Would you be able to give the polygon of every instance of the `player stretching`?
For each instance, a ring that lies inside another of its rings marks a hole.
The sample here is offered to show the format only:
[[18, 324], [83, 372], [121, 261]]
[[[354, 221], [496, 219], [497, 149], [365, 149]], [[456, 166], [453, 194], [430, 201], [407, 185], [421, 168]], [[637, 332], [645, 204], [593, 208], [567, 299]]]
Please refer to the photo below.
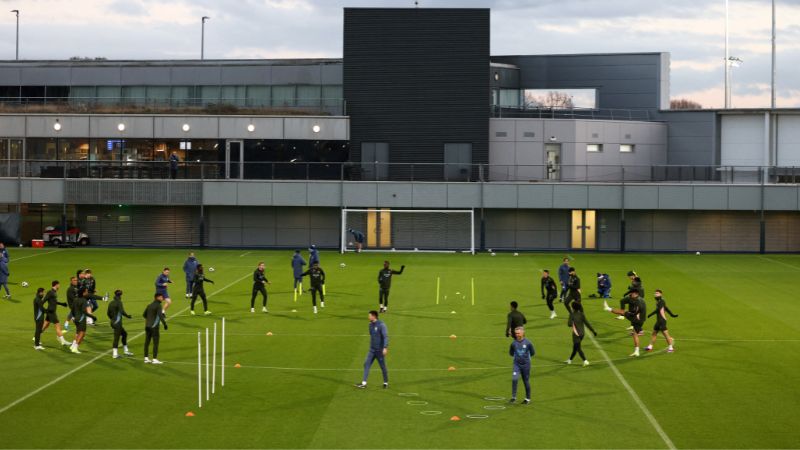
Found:
[[210, 315], [211, 313], [208, 309], [207, 297], [204, 288], [204, 282], [208, 282], [214, 284], [214, 281], [205, 277], [203, 266], [202, 264], [198, 264], [192, 281], [192, 289], [190, 311], [190, 315], [195, 315], [194, 310], [195, 303], [198, 296], [202, 299], [205, 315]]
[[357, 254], [362, 251], [363, 245], [365, 238], [364, 234], [360, 231], [353, 229], [348, 229], [348, 231], [353, 237], [355, 244]]
[[155, 282], [156, 296], [161, 295], [163, 298], [163, 310], [164, 316], [171, 303], [171, 299], [168, 292], [168, 285], [172, 283], [169, 277], [170, 273], [170, 269], [167, 267], [165, 267], [162, 272], [157, 278]]
[[[146, 322], [146, 326], [145, 330], [146, 334], [144, 346], [144, 363], [159, 364], [163, 363], [157, 359], [158, 354], [160, 335], [159, 325], [163, 323], [164, 330], [167, 331], [168, 327], [162, 305], [164, 298], [163, 294], [156, 293], [153, 302], [147, 306], [143, 314]], [[153, 359], [149, 359], [149, 351], [151, 340], [153, 344]]]
[[292, 267], [293, 271], [294, 283], [294, 295], [302, 295], [303, 290], [302, 285], [302, 278], [304, 270], [303, 268], [306, 264], [305, 260], [302, 257], [300, 250], [296, 250], [291, 262]]
[[585, 335], [585, 330], [584, 326], [589, 328], [596, 337], [597, 333], [586, 319], [584, 314], [582, 305], [579, 301], [572, 305], [572, 310], [567, 324], [571, 329], [572, 333], [573, 347], [570, 357], [566, 360], [566, 364], [571, 364], [573, 358], [578, 354], [582, 357], [584, 367], [590, 364], [583, 352], [581, 345]]
[[379, 300], [380, 312], [384, 313], [388, 311], [388, 307], [389, 295], [391, 286], [392, 276], [402, 274], [405, 266], [403, 264], [400, 271], [391, 270], [389, 266], [389, 261], [384, 261], [383, 269], [379, 270], [378, 281], [380, 287], [379, 292]]
[[573, 302], [581, 303], [581, 286], [580, 279], [577, 275], [574, 267], [569, 267], [568, 271], [569, 275], [567, 283], [567, 292], [564, 298], [564, 303], [566, 308], [569, 314], [571, 310], [570, 304]]
[[45, 288], [38, 288], [33, 302], [35, 326], [34, 347], [35, 350], [44, 350], [44, 348], [41, 344], [41, 335], [45, 319], [44, 300], [44, 296]]
[[526, 393], [526, 396], [522, 404], [529, 404], [531, 396], [530, 374], [531, 368], [531, 358], [536, 354], [532, 342], [525, 338], [525, 332], [523, 327], [517, 327], [514, 331], [515, 339], [511, 344], [509, 350], [509, 355], [513, 357], [512, 395], [508, 403], [515, 403], [519, 378], [521, 377], [523, 381]]
[[388, 371], [385, 360], [388, 350], [389, 337], [387, 328], [384, 322], [378, 320], [379, 313], [373, 310], [369, 312], [369, 318], [370, 348], [364, 364], [364, 372], [362, 382], [354, 386], [363, 389], [367, 387], [367, 380], [372, 363], [377, 359], [383, 375], [383, 389], [388, 388]]
[[309, 248], [309, 265], [313, 265], [315, 263], [319, 264], [320, 263], [319, 252], [315, 245], [312, 244]]
[[51, 290], [49, 290], [42, 301], [46, 304], [45, 309], [45, 320], [42, 329], [42, 333], [48, 328], [51, 323], [55, 326], [58, 341], [61, 345], [66, 346], [70, 344], [64, 339], [62, 328], [57, 315], [57, 306], [67, 306], [67, 304], [58, 302], [57, 292], [60, 287], [60, 283], [54, 280], [51, 284]]
[[611, 308], [605, 300], [604, 303], [604, 309], [609, 312], [626, 318], [631, 322], [633, 329], [632, 334], [635, 348], [633, 353], [628, 356], [637, 357], [640, 355], [639, 342], [639, 334], [642, 330], [645, 318], [645, 309], [643, 300], [639, 298], [639, 291], [635, 290], [631, 290], [626, 294], [626, 298], [628, 298], [629, 310], [617, 309]]
[[314, 314], [317, 314], [317, 306], [316, 299], [317, 293], [319, 293], [320, 299], [320, 307], [325, 308], [323, 286], [325, 282], [325, 273], [319, 265], [319, 262], [314, 262], [309, 270], [302, 273], [301, 276], [309, 276], [311, 288], [310, 290], [312, 297], [312, 302]]
[[75, 299], [73, 303], [72, 310], [73, 321], [75, 325], [75, 330], [76, 334], [73, 341], [70, 349], [72, 353], [80, 354], [79, 347], [86, 335], [87, 323], [90, 317], [95, 323], [98, 319], [92, 315], [92, 302], [88, 289], [84, 288], [80, 291], [79, 298]]
[[650, 345], [646, 346], [646, 351], [652, 351], [659, 332], [663, 334], [668, 344], [667, 352], [672, 353], [674, 350], [673, 346], [674, 340], [670, 335], [667, 326], [666, 312], [673, 318], [677, 318], [678, 314], [673, 314], [667, 306], [665, 301], [662, 296], [662, 291], [658, 289], [655, 291], [656, 309], [647, 316], [648, 317], [655, 315], [657, 321], [652, 332]]
[[555, 280], [551, 277], [548, 270], [543, 270], [543, 272], [540, 287], [542, 299], [546, 299], [548, 309], [550, 310], [550, 319], [553, 319], [557, 317], [553, 303], [558, 296], [558, 289]]
[[260, 261], [253, 275], [253, 285], [251, 299], [251, 305], [250, 312], [254, 313], [255, 309], [254, 308], [255, 300], [258, 293], [262, 294], [263, 300], [262, 312], [266, 313], [268, 312], [267, 308], [268, 294], [265, 287], [266, 285], [271, 284], [265, 276], [265, 263]]
[[515, 300], [510, 303], [510, 311], [507, 316], [507, 323], [506, 327], [505, 336], [514, 338], [515, 337], [514, 333], [516, 329], [524, 326], [527, 322], [526, 318], [522, 313], [518, 311], [518, 304]]
[[115, 360], [119, 358], [118, 347], [120, 339], [121, 338], [123, 346], [123, 351], [125, 356], [133, 356], [133, 353], [129, 351], [127, 343], [127, 333], [123, 326], [122, 318], [124, 317], [130, 319], [131, 317], [125, 310], [121, 299], [123, 292], [117, 289], [114, 293], [114, 299], [108, 304], [107, 314], [110, 320], [110, 324], [114, 332], [114, 336], [112, 350], [112, 356]]

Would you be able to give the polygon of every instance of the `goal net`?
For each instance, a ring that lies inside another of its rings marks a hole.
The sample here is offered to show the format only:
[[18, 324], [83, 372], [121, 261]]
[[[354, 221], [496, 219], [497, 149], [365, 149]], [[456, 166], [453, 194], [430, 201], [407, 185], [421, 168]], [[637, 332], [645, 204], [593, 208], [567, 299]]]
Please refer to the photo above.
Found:
[[341, 252], [358, 250], [359, 239], [362, 241], [362, 251], [403, 251], [454, 252], [459, 251], [475, 253], [474, 210], [411, 210], [379, 209], [342, 209]]

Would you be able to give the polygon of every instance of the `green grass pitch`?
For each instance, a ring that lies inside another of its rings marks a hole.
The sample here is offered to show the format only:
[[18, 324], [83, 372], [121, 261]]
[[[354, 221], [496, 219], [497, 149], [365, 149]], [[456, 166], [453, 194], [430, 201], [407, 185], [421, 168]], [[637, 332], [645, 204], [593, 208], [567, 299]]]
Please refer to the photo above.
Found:
[[[11, 249], [11, 281], [31, 283], [27, 289], [12, 283], [13, 300], [0, 300], [3, 323], [0, 337], [0, 448], [668, 448], [791, 448], [800, 446], [800, 432], [795, 424], [800, 410], [800, 304], [796, 298], [800, 268], [799, 255], [576, 254], [574, 263], [584, 284], [584, 297], [593, 290], [596, 271], [612, 275], [614, 305], [626, 286], [626, 270], [635, 269], [643, 279], [650, 310], [654, 288], [662, 288], [669, 307], [681, 317], [668, 321], [677, 351], [667, 355], [663, 338], [657, 342], [657, 351], [634, 360], [625, 324], [602, 311], [600, 300], [584, 299], [587, 317], [600, 333], [595, 345], [589, 338], [583, 344], [592, 366], [564, 365], [572, 345], [563, 305], [557, 305], [558, 319], [552, 321], [539, 292], [539, 269], [556, 269], [562, 254], [476, 254], [320, 254], [328, 276], [326, 308], [313, 316], [308, 293], [292, 301], [290, 251], [198, 250], [199, 261], [217, 270], [207, 275], [217, 283], [209, 286], [211, 317], [188, 316], [181, 268], [186, 250], [116, 249]], [[52, 327], [42, 338], [47, 351], [34, 352], [31, 302], [36, 288], [58, 278], [64, 284], [79, 267], [92, 267], [101, 292], [123, 288], [126, 309], [135, 319], [126, 321], [135, 357], [115, 361], [110, 357], [111, 337], [103, 303], [99, 309], [100, 325], [90, 329], [81, 356], [59, 348]], [[368, 390], [355, 390], [368, 347], [367, 312], [377, 306], [377, 272], [387, 255], [396, 268], [405, 263], [407, 271], [394, 279], [388, 314], [382, 316], [390, 332], [390, 390], [380, 389], [380, 370], [374, 365]], [[510, 396], [511, 362], [503, 332], [508, 301], [519, 301], [537, 352], [533, 367], [533, 404], [525, 406], [485, 399]], [[199, 410], [197, 404], [197, 333], [225, 316], [227, 325], [226, 384]], [[166, 363], [157, 367], [143, 364], [142, 310], [152, 296], [154, 279], [165, 264], [174, 268], [169, 331], [162, 331], [160, 358]], [[270, 295], [269, 314], [248, 312], [252, 272], [259, 260], [266, 261]], [[436, 304], [436, 276], [441, 278], [440, 304]], [[471, 305], [470, 278], [475, 283], [475, 305]]]

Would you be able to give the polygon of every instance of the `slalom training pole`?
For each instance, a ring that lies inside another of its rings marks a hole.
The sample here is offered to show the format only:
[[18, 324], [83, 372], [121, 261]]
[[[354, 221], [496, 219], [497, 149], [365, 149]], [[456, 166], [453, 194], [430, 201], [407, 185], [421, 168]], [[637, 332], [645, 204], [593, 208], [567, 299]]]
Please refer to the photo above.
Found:
[[216, 379], [216, 366], [217, 344], [217, 324], [215, 321], [213, 331], [213, 345], [212, 368], [212, 382], [211, 393], [213, 394], [215, 393]]
[[198, 353], [198, 407], [202, 409], [202, 367], [201, 344], [201, 333], [199, 332], [197, 333]]
[[206, 401], [210, 400], [210, 381], [209, 372], [210, 368], [209, 363], [209, 330], [210, 329], [206, 328], [205, 338], [206, 360]]
[[222, 325], [221, 358], [221, 386], [224, 386], [225, 382], [225, 319], [223, 316], [222, 321]]
[[437, 306], [439, 304], [440, 290], [440, 277], [437, 277], [436, 292], [436, 302]]
[[474, 278], [471, 278], [471, 302], [473, 307], [475, 304], [475, 297], [474, 282]]

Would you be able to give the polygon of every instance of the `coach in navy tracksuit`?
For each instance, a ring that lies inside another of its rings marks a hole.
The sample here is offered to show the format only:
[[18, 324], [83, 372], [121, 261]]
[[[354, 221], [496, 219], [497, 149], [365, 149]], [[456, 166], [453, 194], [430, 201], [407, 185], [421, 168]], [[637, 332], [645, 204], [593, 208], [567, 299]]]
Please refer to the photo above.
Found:
[[523, 404], [530, 404], [531, 390], [530, 381], [531, 359], [535, 354], [534, 345], [525, 336], [524, 330], [521, 326], [514, 330], [515, 334], [515, 340], [510, 344], [509, 353], [513, 358], [512, 396], [509, 403], [515, 403], [519, 378], [521, 377], [525, 386], [526, 396]]
[[193, 289], [193, 283], [194, 277], [197, 267], [199, 263], [195, 256], [192, 251], [183, 265], [183, 270], [185, 274], [186, 286], [186, 290], [185, 295], [187, 298], [191, 296]]
[[306, 264], [306, 263], [301, 254], [300, 250], [296, 250], [291, 263], [293, 271], [294, 283], [294, 289], [298, 291], [298, 287], [300, 291], [299, 293], [302, 294], [302, 281], [304, 269], [303, 268]]
[[560, 297], [562, 301], [565, 297], [567, 289], [567, 285], [569, 278], [569, 258], [564, 258], [562, 265], [559, 266], [558, 271], [558, 277], [560, 282], [561, 288], [561, 292]]
[[372, 363], [377, 359], [381, 369], [384, 381], [383, 386], [384, 389], [388, 388], [388, 372], [385, 360], [388, 350], [389, 337], [387, 328], [384, 322], [378, 320], [378, 312], [373, 310], [369, 312], [369, 317], [370, 349], [367, 355], [364, 365], [364, 371], [362, 383], [354, 385], [358, 388], [366, 388], [367, 380]]

